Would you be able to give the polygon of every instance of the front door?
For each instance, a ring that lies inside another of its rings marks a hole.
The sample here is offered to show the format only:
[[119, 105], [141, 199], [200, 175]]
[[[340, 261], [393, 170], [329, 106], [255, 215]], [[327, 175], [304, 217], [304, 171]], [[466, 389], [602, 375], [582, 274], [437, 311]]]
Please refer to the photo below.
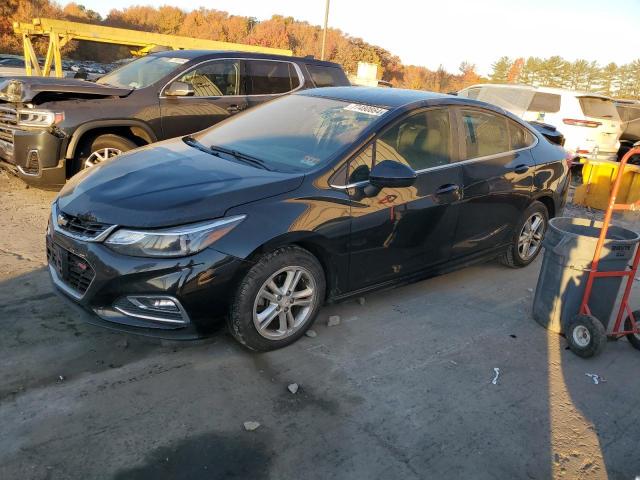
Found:
[[[352, 205], [352, 228], [350, 240], [350, 289], [355, 290], [411, 274], [448, 260], [457, 222], [461, 175], [460, 166], [454, 162], [457, 155], [457, 146], [452, 135], [450, 110], [446, 107], [426, 110], [410, 115], [392, 125], [350, 163], [348, 182]], [[367, 183], [369, 172], [376, 163], [385, 160], [393, 160], [407, 164], [418, 173], [414, 186], [404, 188], [385, 188], [379, 191]]]
[[162, 130], [164, 138], [171, 138], [188, 134], [205, 129], [248, 107], [247, 99], [244, 94], [243, 69], [242, 61], [235, 59], [218, 59], [206, 62], [196, 66], [182, 74], [176, 81], [184, 82], [192, 86], [194, 91], [194, 96], [164, 96], [161, 91], [160, 104], [162, 120]]
[[533, 145], [534, 136], [523, 127], [505, 116], [488, 110], [472, 108], [459, 110], [461, 124], [463, 155], [462, 169], [464, 190], [456, 237], [452, 250], [452, 257], [459, 257], [499, 247], [511, 241], [515, 227], [531, 200], [535, 163], [529, 147]]

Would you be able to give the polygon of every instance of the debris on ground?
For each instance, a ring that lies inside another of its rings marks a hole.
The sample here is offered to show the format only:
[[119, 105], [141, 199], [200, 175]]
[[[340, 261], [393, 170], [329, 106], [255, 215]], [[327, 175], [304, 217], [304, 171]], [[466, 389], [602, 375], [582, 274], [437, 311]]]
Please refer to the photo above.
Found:
[[533, 293], [534, 291], [534, 289], [532, 288], [527, 288], [527, 290], [529, 293]]
[[340, 316], [336, 315], [331, 315], [333, 316], [329, 316], [329, 318], [327, 324], [328, 327], [336, 326], [340, 324]]
[[246, 431], [254, 431], [260, 427], [261, 425], [259, 422], [255, 421], [245, 421], [243, 425]]
[[306, 331], [305, 334], [307, 337], [314, 338], [318, 335], [317, 334], [314, 330], [310, 329]]
[[360, 306], [365, 305], [365, 298], [363, 297], [358, 297], [357, 301]]
[[492, 370], [494, 370], [495, 375], [491, 383], [494, 385], [497, 385], [498, 383], [498, 379], [500, 375], [500, 368], [496, 367]]
[[58, 380], [60, 382], [64, 381], [65, 379], [66, 378], [62, 375], [59, 375]]
[[593, 381], [593, 383], [597, 385], [600, 383], [605, 383], [606, 381], [603, 377], [597, 374], [589, 373], [585, 373], [586, 376], [590, 377]]
[[517, 335], [513, 334], [508, 335], [512, 338], [516, 339], [517, 337]]
[[297, 383], [291, 383], [293, 384], [289, 384], [288, 387], [287, 387], [290, 393], [295, 394], [298, 392], [299, 386]]

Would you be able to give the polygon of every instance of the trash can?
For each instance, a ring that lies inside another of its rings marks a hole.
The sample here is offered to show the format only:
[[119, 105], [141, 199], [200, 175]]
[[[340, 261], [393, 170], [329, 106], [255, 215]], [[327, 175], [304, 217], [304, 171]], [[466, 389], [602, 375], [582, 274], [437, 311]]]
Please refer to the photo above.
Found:
[[[559, 217], [550, 220], [548, 229], [543, 244], [545, 248], [543, 260], [534, 297], [533, 312], [534, 319], [542, 326], [556, 333], [561, 333], [563, 324], [578, 313], [586, 286], [589, 271], [603, 222], [577, 218]], [[625, 270], [632, 260], [640, 236], [633, 231], [617, 226], [611, 225], [607, 233], [598, 269], [602, 271], [614, 271]], [[620, 288], [622, 277], [601, 278], [595, 278], [589, 305], [592, 314], [607, 328]]]

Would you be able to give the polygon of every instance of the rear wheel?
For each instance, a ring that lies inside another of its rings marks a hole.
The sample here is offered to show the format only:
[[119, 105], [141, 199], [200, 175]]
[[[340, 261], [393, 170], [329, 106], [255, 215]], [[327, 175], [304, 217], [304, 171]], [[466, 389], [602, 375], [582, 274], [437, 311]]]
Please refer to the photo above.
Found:
[[133, 141], [121, 136], [113, 134], [104, 134], [93, 138], [84, 144], [76, 158], [76, 172], [96, 165], [130, 150], [137, 148], [137, 146]]
[[592, 357], [600, 353], [606, 344], [606, 331], [602, 323], [596, 318], [590, 315], [579, 314], [575, 316], [565, 324], [564, 333], [570, 349], [577, 355], [584, 358]]
[[[640, 333], [627, 333], [627, 338], [633, 347], [640, 350]], [[633, 311], [633, 317], [636, 322], [636, 327], [640, 327], [640, 310]], [[625, 322], [625, 330], [630, 331], [632, 328], [632, 324], [631, 319], [632, 318], [628, 317]]]
[[538, 201], [534, 201], [527, 209], [522, 216], [520, 221], [516, 229], [512, 243], [507, 249], [501, 259], [502, 263], [512, 268], [518, 268], [526, 266], [533, 262], [539, 253], [542, 247], [542, 242], [546, 233], [548, 224], [548, 211], [544, 204]]
[[323, 270], [317, 259], [307, 251], [298, 247], [290, 246], [276, 250], [261, 257], [241, 281], [233, 301], [228, 319], [229, 331], [240, 343], [252, 350], [263, 351], [273, 350], [290, 344], [300, 338], [313, 322], [321, 306], [325, 291], [325, 279]]

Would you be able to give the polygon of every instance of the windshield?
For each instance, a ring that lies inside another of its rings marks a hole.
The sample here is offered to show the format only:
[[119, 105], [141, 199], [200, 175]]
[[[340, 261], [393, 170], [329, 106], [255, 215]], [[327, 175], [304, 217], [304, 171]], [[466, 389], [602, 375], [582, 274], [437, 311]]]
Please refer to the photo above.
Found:
[[98, 79], [96, 83], [117, 87], [124, 88], [138, 89], [146, 87], [160, 80], [165, 76], [175, 70], [176, 70], [189, 59], [149, 55], [129, 63]]
[[258, 158], [270, 169], [289, 172], [306, 172], [324, 164], [335, 154], [346, 146], [354, 142], [364, 130], [388, 110], [380, 108], [330, 99], [298, 95], [290, 95], [263, 105], [193, 136], [206, 147], [216, 146]]

